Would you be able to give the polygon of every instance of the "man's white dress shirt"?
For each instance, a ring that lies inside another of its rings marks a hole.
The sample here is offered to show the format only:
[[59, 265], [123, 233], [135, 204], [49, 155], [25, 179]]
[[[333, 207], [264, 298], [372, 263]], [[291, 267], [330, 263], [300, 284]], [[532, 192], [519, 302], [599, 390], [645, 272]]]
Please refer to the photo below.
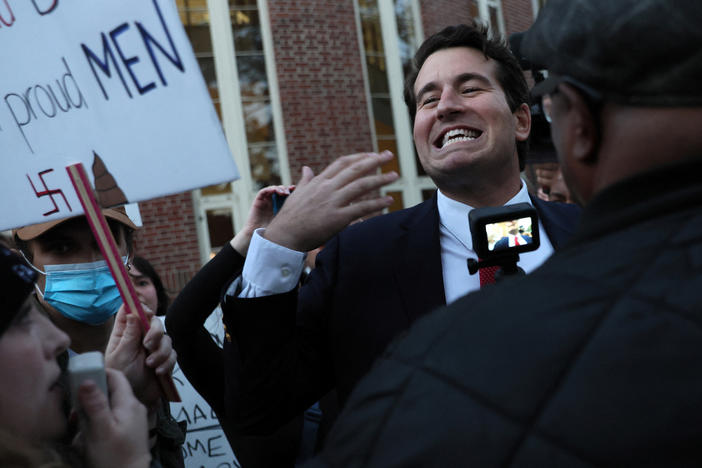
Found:
[[[287, 292], [296, 286], [304, 265], [305, 253], [294, 251], [270, 242], [262, 236], [264, 229], [257, 229], [252, 237], [241, 277], [232, 283], [227, 293], [234, 296], [239, 289], [238, 296], [244, 298], [257, 297]], [[479, 274], [470, 275], [467, 266], [467, 258], [478, 258], [472, 248], [472, 239], [467, 214], [474, 208], [447, 197], [438, 190], [438, 206], [440, 225], [441, 260], [446, 300], [448, 304], [468, 293], [480, 288]], [[541, 223], [539, 223], [540, 247], [534, 251], [520, 254], [519, 266], [528, 274], [543, 263], [553, 252], [553, 247]], [[521, 190], [506, 205], [521, 203], [531, 203], [525, 184], [522, 183]]]

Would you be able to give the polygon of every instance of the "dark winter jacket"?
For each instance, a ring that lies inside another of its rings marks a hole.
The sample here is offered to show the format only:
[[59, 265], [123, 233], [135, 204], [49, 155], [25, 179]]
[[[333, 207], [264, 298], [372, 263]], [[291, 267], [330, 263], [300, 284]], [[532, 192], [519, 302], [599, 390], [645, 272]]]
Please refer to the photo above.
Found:
[[483, 467], [702, 466], [702, 191], [702, 163], [691, 163], [632, 178], [600, 193], [584, 211], [581, 227], [573, 241], [530, 275], [476, 292], [417, 322], [407, 337], [394, 344], [354, 391], [328, 439], [324, 453], [312, 466], [375, 467]]

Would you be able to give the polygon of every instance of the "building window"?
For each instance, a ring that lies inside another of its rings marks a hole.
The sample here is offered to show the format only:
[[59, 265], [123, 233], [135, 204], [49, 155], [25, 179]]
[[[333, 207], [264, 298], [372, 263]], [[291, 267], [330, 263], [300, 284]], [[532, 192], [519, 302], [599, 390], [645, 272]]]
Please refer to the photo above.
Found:
[[193, 193], [198, 229], [201, 259], [205, 262], [224, 245], [243, 224], [254, 196], [261, 187], [273, 184], [289, 183], [288, 165], [275, 82], [275, 66], [267, 51], [271, 47], [270, 26], [267, 22], [266, 4], [264, 0], [176, 0], [176, 5], [194, 50], [241, 176], [239, 181], [203, 188]]
[[[393, 117], [385, 48], [383, 42], [381, 21], [378, 6], [378, 0], [358, 0], [362, 29], [362, 38], [365, 56], [367, 77], [370, 90], [370, 96], [375, 134], [375, 142], [377, 151], [389, 150], [397, 154], [395, 127]], [[400, 172], [399, 163], [395, 159], [390, 165], [384, 168], [385, 171], [395, 170]]]
[[271, 185], [281, 184], [281, 172], [276, 145], [272, 106], [263, 47], [262, 30], [259, 12], [256, 0], [229, 0], [230, 19], [231, 23], [246, 131], [250, 167], [255, 190]]
[[376, 151], [391, 150], [397, 157], [381, 169], [385, 172], [394, 170], [401, 176], [398, 181], [382, 189], [383, 193], [393, 196], [395, 203], [390, 207], [390, 211], [413, 205], [423, 200], [423, 189], [430, 189], [435, 186], [424, 173], [415, 153], [409, 116], [402, 94], [405, 75], [409, 69], [412, 58], [422, 39], [416, 0], [356, 0], [362, 52], [365, 59], [365, 68], [371, 124]]
[[478, 0], [478, 13], [477, 17], [490, 26], [490, 31], [494, 34], [496, 33], [505, 36], [505, 28], [502, 10], [502, 4], [501, 0]]
[[[207, 221], [209, 228], [209, 239], [212, 246], [220, 247], [224, 245], [234, 237], [232, 211], [233, 210], [225, 208], [206, 210]], [[214, 252], [211, 252], [211, 256], [214, 256]]]
[[217, 112], [221, 120], [221, 112], [217, 80], [215, 71], [214, 58], [210, 31], [209, 14], [205, 0], [177, 0], [176, 2], [182, 23], [185, 27], [185, 30], [192, 45], [193, 49]]
[[[211, 98], [220, 119], [222, 118], [219, 90], [216, 74], [210, 26], [210, 13], [208, 9], [206, 0], [177, 0], [176, 3], [180, 17], [192, 46], [196, 58], [198, 62]], [[231, 192], [231, 188], [229, 182], [201, 189], [204, 194], [211, 195]]]

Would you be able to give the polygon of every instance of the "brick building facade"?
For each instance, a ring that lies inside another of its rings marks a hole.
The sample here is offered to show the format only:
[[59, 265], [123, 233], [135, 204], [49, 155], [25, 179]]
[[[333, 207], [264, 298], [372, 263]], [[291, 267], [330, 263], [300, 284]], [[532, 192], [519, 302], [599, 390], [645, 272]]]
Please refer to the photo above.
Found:
[[171, 294], [176, 294], [200, 267], [242, 224], [257, 188], [272, 183], [290, 183], [298, 178], [303, 164], [317, 171], [342, 154], [390, 148], [399, 156], [394, 170], [400, 170], [401, 180], [385, 191], [396, 197], [395, 209], [413, 205], [432, 193], [433, 185], [416, 165], [408, 118], [398, 95], [406, 62], [422, 40], [445, 26], [478, 17], [503, 34], [526, 30], [532, 22], [540, 1], [532, 0], [234, 0], [213, 2], [202, 0], [176, 0], [177, 5], [215, 103], [242, 178], [230, 184], [161, 198], [140, 204], [143, 226], [136, 236], [136, 252], [153, 263]]

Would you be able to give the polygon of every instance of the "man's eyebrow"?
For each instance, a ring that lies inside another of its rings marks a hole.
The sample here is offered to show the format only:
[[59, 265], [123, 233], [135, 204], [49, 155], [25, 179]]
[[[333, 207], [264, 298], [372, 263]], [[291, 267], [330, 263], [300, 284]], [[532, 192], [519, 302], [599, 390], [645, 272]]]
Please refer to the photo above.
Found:
[[425, 94], [435, 90], [439, 87], [438, 86], [435, 82], [430, 82], [426, 84], [416, 93], [415, 98], [415, 103], [419, 103], [421, 97]]
[[[468, 72], [457, 75], [453, 80], [454, 84], [459, 84], [463, 83], [467, 81], [475, 80], [480, 82], [485, 85], [491, 85], [491, 81], [485, 76], [481, 74], [475, 73]], [[433, 81], [426, 84], [416, 93], [415, 100], [418, 103], [422, 95], [435, 90], [438, 88], [438, 84]]]
[[481, 74], [476, 73], [472, 73], [466, 72], [468, 73], [463, 73], [459, 75], [454, 79], [454, 83], [458, 84], [474, 80], [478, 81], [485, 85], [491, 85], [491, 82], [489, 78]]

